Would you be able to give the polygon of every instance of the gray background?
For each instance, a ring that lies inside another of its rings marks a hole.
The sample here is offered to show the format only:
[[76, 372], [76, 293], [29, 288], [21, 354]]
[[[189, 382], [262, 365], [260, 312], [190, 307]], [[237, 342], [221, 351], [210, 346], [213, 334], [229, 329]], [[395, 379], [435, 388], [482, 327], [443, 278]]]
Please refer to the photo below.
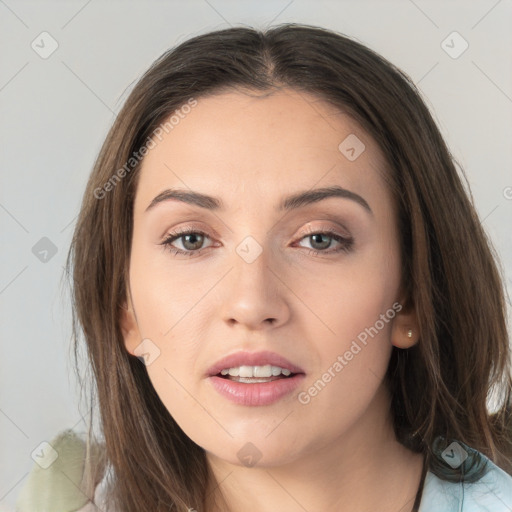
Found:
[[[0, 381], [0, 511], [10, 511], [33, 463], [31, 453], [42, 441], [49, 441], [63, 428], [85, 429], [78, 406], [78, 389], [70, 358], [70, 322], [69, 299], [60, 291], [63, 267], [85, 183], [100, 145], [133, 82], [163, 51], [187, 38], [207, 31], [243, 24], [259, 27], [293, 21], [324, 26], [356, 38], [401, 67], [419, 86], [452, 151], [467, 172], [479, 214], [500, 255], [509, 290], [512, 285], [512, 247], [510, 229], [512, 214], [512, 61], [511, 0], [446, 1], [406, 0], [384, 1], [330, 1], [282, 0], [247, 2], [219, 0], [169, 1], [42, 1], [0, 0], [0, 120], [1, 140], [0, 227], [2, 235], [0, 294], [2, 351]], [[443, 49], [442, 42], [458, 54], [465, 43], [450, 33], [458, 31], [470, 47], [455, 59]], [[51, 49], [52, 37], [59, 46], [46, 60], [40, 54]]]

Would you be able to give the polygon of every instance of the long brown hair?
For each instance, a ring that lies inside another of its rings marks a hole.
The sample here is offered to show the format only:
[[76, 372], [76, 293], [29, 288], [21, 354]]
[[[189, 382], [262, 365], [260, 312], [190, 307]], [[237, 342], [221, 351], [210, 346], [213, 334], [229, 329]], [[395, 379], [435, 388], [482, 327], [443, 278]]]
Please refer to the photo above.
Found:
[[[458, 440], [482, 452], [507, 471], [512, 472], [511, 411], [511, 352], [506, 326], [504, 292], [492, 247], [484, 232], [454, 160], [419, 93], [407, 75], [368, 48], [344, 36], [322, 28], [287, 23], [263, 32], [247, 28], [232, 28], [197, 36], [162, 55], [138, 81], [112, 126], [100, 152], [87, 185], [67, 264], [73, 279], [75, 354], [78, 364], [82, 332], [92, 373], [90, 411], [98, 400], [105, 457], [113, 471], [110, 492], [112, 503], [122, 512], [203, 509], [209, 474], [204, 451], [181, 430], [157, 396], [143, 363], [126, 351], [120, 327], [120, 308], [125, 304], [133, 218], [132, 213], [140, 161], [133, 157], [151, 138], [160, 124], [189, 101], [228, 90], [270, 91], [287, 87], [314, 95], [350, 115], [378, 144], [388, 163], [387, 181], [397, 204], [403, 266], [403, 284], [407, 291], [409, 304], [416, 307], [421, 335], [417, 345], [405, 351], [394, 347], [387, 376], [391, 391], [396, 438], [412, 450], [428, 454], [437, 435]], [[495, 413], [491, 415], [486, 405], [490, 392], [495, 390]]]

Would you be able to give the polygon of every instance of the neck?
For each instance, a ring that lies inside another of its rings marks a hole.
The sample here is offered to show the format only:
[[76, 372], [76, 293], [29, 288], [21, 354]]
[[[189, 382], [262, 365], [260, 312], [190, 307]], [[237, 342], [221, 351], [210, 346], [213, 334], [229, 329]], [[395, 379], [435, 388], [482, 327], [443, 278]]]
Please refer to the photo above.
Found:
[[[375, 399], [366, 412], [352, 428], [342, 433], [337, 439], [302, 455], [291, 463], [280, 466], [255, 467], [251, 468], [230, 464], [208, 453], [207, 457], [213, 479], [207, 491], [206, 512], [221, 512], [243, 510], [247, 512], [268, 512], [278, 510], [285, 512], [320, 510], [336, 510], [340, 512], [368, 512], [376, 510], [383, 512], [412, 512], [416, 494], [421, 483], [423, 455], [411, 452], [395, 439], [388, 401], [381, 396]], [[383, 387], [381, 393], [387, 394]]]

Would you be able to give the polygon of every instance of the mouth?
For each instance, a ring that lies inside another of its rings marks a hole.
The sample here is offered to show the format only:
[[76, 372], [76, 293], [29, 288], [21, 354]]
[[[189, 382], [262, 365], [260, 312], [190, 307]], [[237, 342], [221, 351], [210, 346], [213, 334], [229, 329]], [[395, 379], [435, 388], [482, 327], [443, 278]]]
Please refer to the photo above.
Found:
[[251, 366], [245, 365], [237, 367], [225, 368], [215, 376], [228, 380], [249, 384], [271, 382], [277, 380], [293, 378], [298, 373], [293, 373], [288, 369], [268, 364], [261, 366]]
[[305, 372], [298, 366], [291, 362], [283, 356], [273, 352], [267, 351], [263, 351], [254, 353], [245, 351], [239, 351], [223, 358], [218, 361], [206, 371], [206, 377], [215, 376], [219, 376], [223, 378], [237, 377], [250, 379], [259, 378], [270, 379], [274, 377], [288, 377], [293, 374], [304, 374]]
[[245, 352], [238, 352], [219, 361], [209, 369], [207, 374], [208, 380], [216, 391], [225, 398], [239, 405], [250, 406], [260, 406], [269, 405], [284, 398], [295, 390], [305, 376], [305, 372], [299, 367], [280, 355], [270, 352], [249, 353]]

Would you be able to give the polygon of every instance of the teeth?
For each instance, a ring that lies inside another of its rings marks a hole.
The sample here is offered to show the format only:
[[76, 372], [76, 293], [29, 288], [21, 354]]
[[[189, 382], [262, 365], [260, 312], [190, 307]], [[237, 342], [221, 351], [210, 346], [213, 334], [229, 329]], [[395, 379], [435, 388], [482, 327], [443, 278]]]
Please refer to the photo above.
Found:
[[247, 366], [243, 366], [230, 368], [221, 370], [221, 374], [225, 376], [227, 375], [235, 377], [248, 378], [265, 378], [282, 375], [287, 376], [291, 374], [290, 370], [275, 366], [270, 365], [258, 366]]
[[253, 367], [249, 366], [241, 366], [239, 369], [239, 376], [245, 378], [252, 377], [254, 376]]
[[248, 384], [261, 383], [265, 383], [269, 382], [269, 378], [243, 378], [241, 377], [237, 379], [236, 378], [237, 382], [247, 383]]
[[252, 375], [250, 376], [257, 377], [271, 377], [272, 375], [272, 366], [270, 365], [266, 365], [264, 366], [260, 366], [246, 367], [248, 368], [252, 368]]

